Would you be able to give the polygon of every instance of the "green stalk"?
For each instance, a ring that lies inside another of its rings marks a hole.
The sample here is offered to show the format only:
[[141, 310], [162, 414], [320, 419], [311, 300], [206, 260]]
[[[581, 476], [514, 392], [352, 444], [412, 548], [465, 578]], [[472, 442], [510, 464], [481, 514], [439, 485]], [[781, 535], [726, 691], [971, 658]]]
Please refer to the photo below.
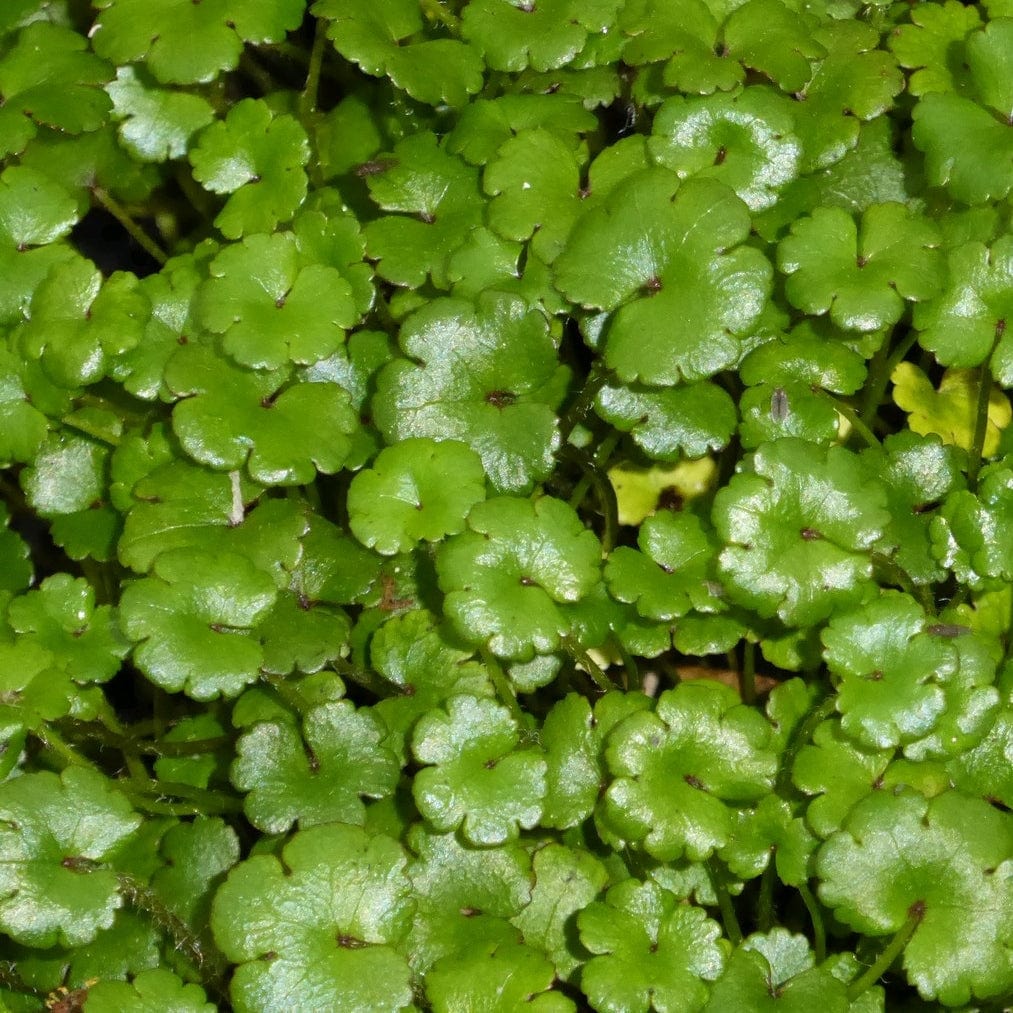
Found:
[[327, 38], [326, 33], [325, 20], [317, 19], [313, 45], [310, 56], [305, 85], [299, 100], [300, 117], [306, 126], [311, 122], [317, 109], [317, 104], [321, 71]]
[[873, 986], [883, 974], [887, 972], [894, 962], [902, 952], [924, 916], [924, 903], [916, 902], [909, 911], [908, 919], [880, 955], [876, 962], [849, 986], [847, 994], [849, 1001], [853, 1002], [869, 988]]
[[593, 485], [597, 493], [604, 520], [602, 539], [603, 552], [610, 553], [615, 544], [618, 536], [618, 506], [614, 489], [604, 469], [620, 438], [619, 433], [613, 433], [602, 442], [595, 457], [583, 450], [569, 445], [563, 448], [566, 455], [577, 462], [584, 472], [569, 500], [569, 505], [577, 511], [588, 488]]
[[171, 796], [189, 802], [196, 807], [198, 811], [206, 815], [241, 812], [243, 807], [241, 800], [227, 793], [208, 789], [203, 789], [182, 783], [162, 781], [151, 779], [145, 773], [116, 781], [117, 786], [134, 798], [154, 797], [159, 802]]
[[186, 957], [200, 976], [205, 989], [224, 998], [220, 982], [226, 968], [219, 953], [212, 949], [206, 949], [198, 935], [188, 924], [166, 905], [162, 898], [138, 879], [121, 872], [118, 877], [119, 892], [127, 903], [148, 915], [157, 928], [169, 936], [175, 950]]
[[445, 8], [439, 0], [420, 0], [420, 5], [423, 15], [431, 22], [443, 24], [449, 32], [455, 35], [459, 33], [461, 23], [459, 18]]
[[568, 439], [576, 425], [583, 421], [589, 412], [600, 389], [605, 385], [607, 378], [605, 371], [595, 364], [592, 368], [584, 385], [561, 419], [560, 431], [564, 442]]
[[569, 654], [572, 660], [583, 668], [594, 683], [603, 692], [607, 692], [616, 688], [614, 683], [583, 648], [572, 638], [566, 637], [563, 641], [564, 650]]
[[805, 882], [798, 885], [799, 892], [809, 915], [813, 927], [815, 960], [818, 966], [826, 959], [826, 938], [825, 927], [821, 909], [815, 897]]
[[821, 388], [813, 388], [815, 393], [832, 404], [835, 410], [845, 417], [855, 432], [859, 434], [869, 447], [881, 447], [880, 442], [871, 429], [854, 409], [844, 401], [832, 395]]
[[500, 701], [506, 706], [521, 729], [526, 727], [524, 713], [519, 704], [512, 686], [495, 657], [486, 645], [482, 645], [479, 649], [480, 656], [486, 668]]
[[988, 423], [988, 411], [993, 381], [990, 363], [992, 354], [979, 369], [979, 386], [972, 443], [969, 453], [967, 472], [967, 482], [971, 491], [976, 491], [983, 455]]
[[63, 762], [64, 768], [75, 766], [89, 769], [101, 773], [98, 766], [66, 742], [56, 729], [46, 723], [42, 728], [33, 730], [32, 734], [36, 737], [44, 748], [53, 753]]
[[806, 716], [797, 726], [784, 751], [775, 783], [775, 791], [782, 795], [791, 788], [791, 775], [794, 762], [799, 752], [810, 740], [817, 726], [836, 712], [836, 695], [831, 695], [810, 710]]
[[96, 201], [110, 214], [114, 217], [129, 235], [160, 265], [164, 265], [168, 259], [168, 255], [133, 219], [123, 206], [104, 189], [96, 185], [91, 188], [91, 192]]
[[743, 941], [743, 936], [733, 904], [724, 881], [724, 871], [716, 859], [712, 857], [706, 863], [708, 872], [716, 897], [725, 933], [733, 946], [737, 946]]

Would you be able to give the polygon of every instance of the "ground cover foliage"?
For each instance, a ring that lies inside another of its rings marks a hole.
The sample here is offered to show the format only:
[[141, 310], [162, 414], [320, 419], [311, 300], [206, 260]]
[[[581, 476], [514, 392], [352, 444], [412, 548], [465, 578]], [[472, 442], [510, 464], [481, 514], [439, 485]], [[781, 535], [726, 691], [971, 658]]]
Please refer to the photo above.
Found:
[[371, 1010], [850, 1011], [1007, 1008], [1013, 1000], [1013, 430], [1007, 390], [1013, 382], [1013, 5], [782, 0], [5, 0], [0, 30], [0, 1010], [27, 1011]]

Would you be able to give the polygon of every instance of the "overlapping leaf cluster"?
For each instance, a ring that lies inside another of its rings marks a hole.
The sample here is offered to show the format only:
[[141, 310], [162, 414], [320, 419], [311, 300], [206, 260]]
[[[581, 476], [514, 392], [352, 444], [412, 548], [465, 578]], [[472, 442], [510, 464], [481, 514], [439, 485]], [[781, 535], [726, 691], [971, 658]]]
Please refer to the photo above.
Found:
[[1013, 1002], [1013, 411], [1013, 5], [760, 0], [99, 0], [7, 0], [0, 14], [0, 1005], [13, 1011], [393, 1010], [810, 1011], [865, 1013], [917, 1003], [989, 1011]]

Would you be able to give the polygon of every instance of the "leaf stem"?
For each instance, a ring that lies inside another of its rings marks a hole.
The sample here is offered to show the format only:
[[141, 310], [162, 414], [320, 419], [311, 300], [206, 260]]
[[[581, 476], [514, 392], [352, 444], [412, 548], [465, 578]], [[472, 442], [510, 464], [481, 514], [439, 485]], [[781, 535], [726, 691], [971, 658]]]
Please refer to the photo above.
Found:
[[813, 928], [815, 962], [821, 965], [826, 958], [826, 935], [823, 917], [818, 901], [805, 882], [798, 885], [800, 895], [809, 915]]
[[244, 807], [242, 801], [227, 793], [175, 782], [166, 782], [152, 779], [144, 775], [132, 775], [128, 778], [115, 782], [124, 792], [133, 798], [141, 798], [153, 796], [159, 801], [171, 796], [194, 803], [200, 813], [207, 815], [226, 813], [240, 813]]
[[993, 382], [991, 367], [991, 352], [988, 358], [979, 368], [979, 384], [972, 444], [969, 451], [967, 471], [967, 481], [969, 489], [973, 492], [977, 490], [978, 478], [982, 463], [989, 419], [988, 412]]
[[607, 462], [620, 438], [618, 433], [614, 433], [601, 442], [598, 452], [601, 462], [584, 450], [568, 445], [563, 448], [566, 455], [576, 461], [582, 469], [584, 473], [574, 490], [569, 501], [571, 508], [578, 509], [589, 486], [594, 485], [597, 493], [604, 521], [601, 540], [604, 553], [609, 554], [615, 545], [618, 535], [618, 505], [614, 489], [603, 466]]
[[574, 662], [584, 669], [596, 686], [603, 692], [608, 692], [616, 688], [614, 683], [588, 653], [573, 638], [567, 637], [562, 640], [564, 648]]
[[612, 639], [616, 647], [623, 665], [623, 690], [628, 690], [630, 686], [641, 687], [641, 678], [636, 660], [627, 648], [618, 634], [613, 632]]
[[486, 668], [500, 701], [507, 707], [520, 729], [524, 729], [526, 725], [523, 712], [518, 702], [513, 688], [498, 662], [487, 645], [482, 645], [479, 649], [480, 656]]
[[855, 432], [859, 434], [869, 447], [877, 448], [881, 446], [880, 442], [871, 429], [854, 409], [843, 400], [820, 388], [813, 388], [814, 393], [831, 403], [837, 412], [845, 417]]
[[164, 265], [168, 259], [168, 255], [129, 214], [124, 207], [103, 188], [96, 185], [91, 188], [91, 192], [96, 201], [111, 215], [115, 218], [128, 234], [160, 265]]
[[32, 734], [37, 738], [44, 748], [52, 752], [64, 762], [64, 768], [75, 766], [89, 769], [101, 773], [98, 766], [66, 742], [57, 730], [48, 724], [41, 728], [33, 730]]
[[782, 755], [780, 766], [775, 783], [775, 791], [782, 794], [788, 790], [791, 784], [791, 777], [794, 761], [803, 746], [807, 744], [818, 726], [836, 712], [836, 695], [832, 694], [813, 707], [796, 727]]
[[168, 935], [171, 939], [175, 950], [185, 955], [196, 970], [209, 990], [221, 996], [220, 980], [225, 972], [224, 962], [220, 954], [212, 948], [206, 949], [200, 938], [182, 918], [172, 911], [158, 894], [135, 877], [124, 873], [119, 873], [117, 878], [120, 895], [132, 906], [148, 915], [156, 927]]
[[315, 33], [308, 67], [305, 85], [299, 100], [300, 116], [305, 126], [309, 124], [317, 110], [317, 104], [321, 71], [327, 39], [325, 23], [322, 19], [317, 19]]
[[727, 936], [734, 947], [741, 944], [743, 936], [733, 904], [725, 883], [724, 871], [717, 860], [712, 857], [706, 861], [707, 870], [716, 896], [723, 925]]
[[460, 27], [460, 19], [445, 8], [439, 0], [420, 0], [421, 11], [430, 22], [443, 24], [452, 34], [458, 34]]
[[908, 919], [885, 948], [872, 966], [849, 986], [847, 993], [848, 1001], [853, 1002], [869, 988], [873, 986], [890, 967], [902, 952], [924, 916], [924, 903], [920, 901], [911, 906]]
[[925, 586], [919, 587], [907, 572], [894, 560], [883, 553], [873, 552], [871, 558], [874, 568], [879, 571], [883, 579], [901, 589], [919, 602], [928, 614], [934, 614], [936, 610], [934, 601], [929, 588]]
[[592, 406], [599, 391], [605, 384], [607, 380], [607, 373], [596, 363], [592, 368], [583, 386], [563, 416], [560, 421], [560, 430], [563, 441], [567, 441], [574, 428], [585, 419]]
[[358, 667], [346, 659], [341, 657], [332, 659], [331, 666], [335, 672], [381, 699], [397, 695], [395, 685], [388, 682], [371, 670]]

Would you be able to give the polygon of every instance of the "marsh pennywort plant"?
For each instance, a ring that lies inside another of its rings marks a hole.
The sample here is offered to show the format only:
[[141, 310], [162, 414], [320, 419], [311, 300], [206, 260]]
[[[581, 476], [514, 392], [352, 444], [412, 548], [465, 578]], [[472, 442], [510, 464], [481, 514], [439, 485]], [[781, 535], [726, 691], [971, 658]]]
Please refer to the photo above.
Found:
[[0, 1007], [13, 1011], [369, 1010], [854, 1011], [944, 1006], [997, 1011], [1013, 1002], [1013, 629], [1013, 432], [1006, 390], [1013, 382], [1013, 5], [744, 0], [6, 0], [0, 13], [0, 918]]

